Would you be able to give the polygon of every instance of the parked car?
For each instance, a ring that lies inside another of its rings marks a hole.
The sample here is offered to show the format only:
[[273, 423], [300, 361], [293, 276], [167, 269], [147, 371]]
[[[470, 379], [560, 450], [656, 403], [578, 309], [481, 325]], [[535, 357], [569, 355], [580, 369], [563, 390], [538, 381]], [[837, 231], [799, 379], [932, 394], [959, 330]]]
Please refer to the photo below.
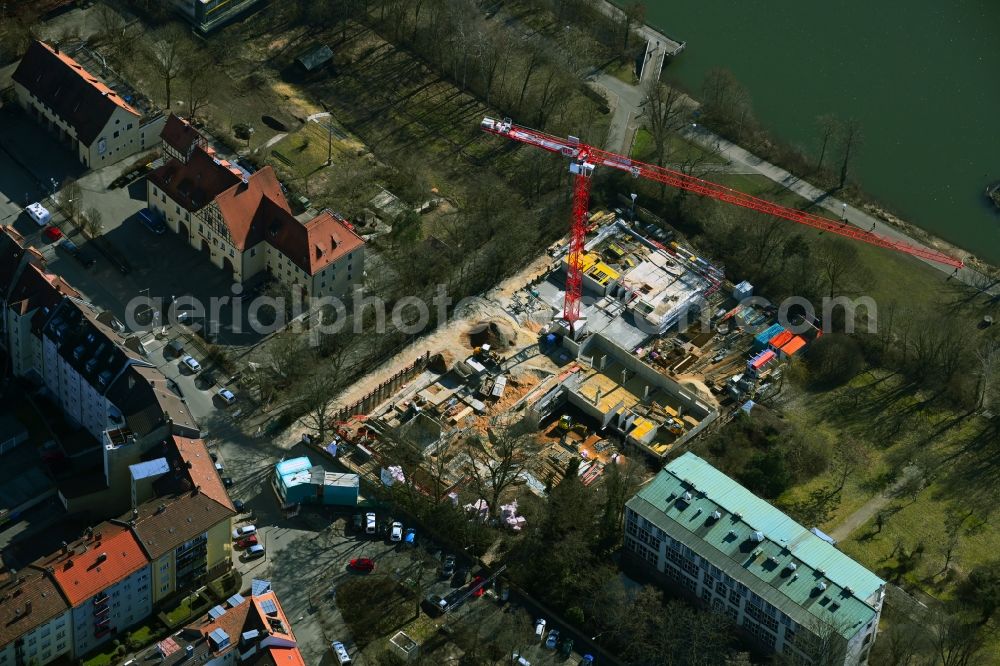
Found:
[[410, 527], [406, 529], [404, 534], [403, 541], [406, 545], [413, 547], [415, 546], [415, 528]]
[[517, 652], [512, 653], [512, 663], [518, 666], [531, 666], [531, 662]]
[[183, 342], [179, 339], [175, 339], [168, 343], [167, 348], [172, 352], [174, 356], [179, 356], [183, 354], [184, 348]]
[[356, 532], [360, 532], [362, 529], [364, 520], [364, 516], [359, 513], [353, 515], [353, 527]]
[[376, 516], [374, 512], [368, 512], [365, 516], [365, 530], [366, 534], [372, 535], [376, 534], [377, 529], [376, 522]]
[[426, 600], [424, 606], [428, 613], [433, 616], [439, 616], [448, 610], [449, 606], [448, 601], [438, 595], [431, 595]]
[[246, 509], [245, 505], [243, 501], [238, 499], [232, 500], [235, 510], [239, 513], [244, 513]]
[[39, 227], [43, 227], [51, 221], [51, 215], [47, 209], [38, 202], [28, 205], [25, 209], [31, 219], [34, 220]]
[[257, 544], [251, 546], [247, 549], [246, 554], [247, 559], [255, 559], [264, 556], [265, 550], [262, 545]]
[[52, 242], [58, 241], [63, 235], [61, 231], [58, 227], [54, 226], [49, 226], [43, 230], [42, 235], [47, 239]]
[[357, 558], [350, 560], [349, 566], [353, 570], [367, 573], [375, 570], [375, 562], [369, 558], [361, 557], [363, 558]]
[[441, 577], [446, 578], [453, 576], [455, 572], [456, 563], [456, 559], [455, 555], [449, 554], [444, 557], [441, 569]]
[[398, 542], [402, 540], [403, 528], [402, 523], [396, 521], [391, 524], [390, 537], [390, 542]]
[[229, 488], [233, 487], [235, 482], [234, 481], [231, 477], [225, 476], [226, 477], [222, 477], [222, 481], [225, 488]]
[[338, 662], [339, 666], [347, 666], [352, 663], [348, 652], [345, 646], [340, 641], [333, 641], [331, 644], [331, 649]]
[[158, 218], [153, 212], [147, 208], [139, 211], [139, 216], [142, 222], [149, 230], [158, 235], [164, 233], [167, 228], [163, 221]]
[[233, 405], [236, 401], [236, 395], [232, 391], [227, 388], [221, 388], [217, 393], [218, 397], [227, 405]]
[[578, 665], [579, 666], [592, 666], [595, 662], [594, 657], [589, 654], [585, 654], [582, 658]]
[[536, 638], [540, 641], [545, 636], [546, 620], [543, 618], [537, 618], [535, 625], [535, 632]]
[[221, 475], [224, 470], [224, 465], [220, 462], [214, 462], [214, 467], [221, 477]]
[[559, 629], [551, 629], [545, 642], [545, 647], [548, 649], [555, 650], [557, 646], [559, 639]]
[[470, 588], [474, 589], [472, 596], [477, 598], [482, 597], [486, 589], [486, 585], [483, 585], [477, 589], [475, 589], [477, 585], [479, 585], [484, 582], [485, 579], [481, 576], [476, 575], [473, 579], [470, 584]]
[[564, 637], [559, 646], [559, 654], [564, 658], [569, 658], [573, 651], [574, 645], [574, 640], [570, 637]]
[[256, 526], [251, 524], [239, 527], [233, 530], [233, 539], [239, 539], [248, 536], [252, 534], [256, 534], [257, 530]]
[[249, 547], [257, 544], [258, 540], [256, 534], [252, 534], [237, 541], [237, 546], [241, 548], [249, 548]]
[[190, 355], [186, 355], [181, 358], [183, 364], [193, 373], [198, 373], [201, 369], [200, 363]]

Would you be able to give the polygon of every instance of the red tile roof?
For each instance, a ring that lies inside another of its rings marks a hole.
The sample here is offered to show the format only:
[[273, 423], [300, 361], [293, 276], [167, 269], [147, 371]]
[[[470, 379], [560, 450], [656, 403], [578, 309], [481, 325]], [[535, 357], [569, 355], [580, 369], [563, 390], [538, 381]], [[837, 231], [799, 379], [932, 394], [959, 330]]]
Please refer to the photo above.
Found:
[[121, 108], [138, 118], [140, 114], [123, 100], [117, 93], [87, 71], [71, 57], [40, 41], [33, 41], [13, 74], [13, 80], [22, 85], [76, 130], [77, 138], [87, 145], [91, 145], [105, 126], [116, 108]]
[[189, 211], [193, 212], [199, 210], [211, 202], [220, 194], [240, 182], [240, 178], [219, 160], [205, 150], [195, 148], [186, 164], [174, 158], [148, 175], [149, 180], [172, 199]]
[[33, 264], [28, 264], [17, 279], [8, 297], [8, 306], [23, 315], [40, 307], [53, 307], [61, 301], [65, 295], [79, 298], [80, 294], [60, 277], [53, 274], [46, 273]]
[[261, 225], [267, 225], [270, 219], [278, 219], [293, 218], [274, 171], [269, 165], [249, 176], [246, 182], [240, 182], [216, 197], [216, 202], [225, 221], [234, 245], [242, 251], [252, 246], [262, 238]]
[[211, 458], [203, 439], [193, 439], [174, 435], [173, 440], [181, 460], [188, 466], [188, 472], [193, 486], [199, 488], [200, 492], [224, 507], [235, 513], [235, 509], [231, 501]]
[[128, 528], [112, 523], [106, 522], [92, 529], [95, 536], [91, 539], [83, 539], [71, 545], [68, 555], [58, 553], [40, 562], [41, 566], [52, 566], [56, 582], [71, 605], [76, 606], [144, 567], [149, 561], [140, 544]]
[[[251, 597], [258, 618], [262, 625], [274, 635], [295, 642], [295, 638], [288, 620], [274, 592], [270, 591], [263, 594]], [[305, 666], [302, 656], [297, 646], [286, 647], [280, 646], [269, 646], [268, 651], [275, 664], [279, 666]], [[276, 618], [285, 632], [282, 633], [269, 623], [269, 618], [275, 618], [274, 614], [269, 617], [262, 605], [265, 600], [273, 600], [277, 613]]]
[[316, 217], [303, 224], [289, 216], [271, 222], [266, 240], [309, 274], [314, 275], [324, 268], [364, 245], [364, 240], [360, 238], [346, 222], [330, 211], [324, 211]]
[[70, 607], [51, 578], [41, 570], [29, 567], [19, 571], [14, 575], [6, 575], [4, 580], [0, 583], [0, 647], [8, 644], [59, 615]]
[[200, 133], [187, 121], [171, 113], [168, 118], [160, 135], [163, 141], [181, 154], [187, 156], [194, 145], [198, 143], [204, 143], [204, 140]]

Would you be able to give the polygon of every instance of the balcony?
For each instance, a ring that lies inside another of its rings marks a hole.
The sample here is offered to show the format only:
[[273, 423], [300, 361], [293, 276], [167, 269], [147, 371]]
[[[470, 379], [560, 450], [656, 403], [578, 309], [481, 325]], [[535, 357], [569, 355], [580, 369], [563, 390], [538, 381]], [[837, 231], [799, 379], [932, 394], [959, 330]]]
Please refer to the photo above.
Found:
[[95, 606], [99, 606], [105, 604], [109, 601], [109, 596], [105, 593], [100, 594], [94, 597], [93, 602]]
[[106, 605], [100, 608], [95, 608], [93, 614], [95, 618], [99, 618], [106, 615], [110, 610], [110, 606]]

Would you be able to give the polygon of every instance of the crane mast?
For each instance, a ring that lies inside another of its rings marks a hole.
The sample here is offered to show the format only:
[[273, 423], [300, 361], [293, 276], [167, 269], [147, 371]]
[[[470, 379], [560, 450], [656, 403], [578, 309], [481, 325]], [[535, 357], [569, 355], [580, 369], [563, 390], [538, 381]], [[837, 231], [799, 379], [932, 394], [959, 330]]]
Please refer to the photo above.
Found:
[[580, 317], [580, 301], [582, 294], [582, 257], [584, 250], [591, 179], [595, 167], [604, 166], [628, 173], [632, 176], [664, 184], [842, 236], [958, 269], [964, 267], [962, 261], [938, 251], [896, 240], [812, 213], [780, 205], [719, 184], [663, 167], [645, 163], [582, 143], [579, 138], [571, 136], [562, 138], [515, 124], [508, 118], [501, 120], [485, 117], [481, 123], [481, 130], [557, 154], [570, 160], [569, 170], [574, 176], [572, 218], [563, 316], [571, 328]]

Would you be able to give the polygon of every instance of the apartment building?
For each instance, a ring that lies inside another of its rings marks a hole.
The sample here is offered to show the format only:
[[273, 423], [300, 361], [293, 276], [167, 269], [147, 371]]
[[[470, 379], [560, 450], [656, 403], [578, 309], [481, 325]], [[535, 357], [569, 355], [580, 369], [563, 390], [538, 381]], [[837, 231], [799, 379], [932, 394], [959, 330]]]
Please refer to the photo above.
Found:
[[42, 666], [63, 656], [77, 660], [126, 630], [146, 619], [157, 604], [171, 595], [195, 587], [231, 568], [231, 519], [236, 513], [203, 441], [175, 435], [147, 454], [147, 463], [163, 463], [147, 497], [125, 516], [88, 529], [83, 536], [19, 571], [0, 577], [0, 666], [19, 666], [32, 663]]
[[624, 546], [628, 561], [674, 590], [726, 616], [763, 650], [778, 653], [795, 664], [838, 663], [853, 665], [866, 663], [876, 636], [886, 588], [886, 582], [692, 453], [685, 454], [671, 463], [626, 503]]
[[0, 257], [5, 258], [0, 270], [0, 345], [7, 349], [13, 373], [42, 387], [48, 397], [60, 407], [67, 421], [86, 430], [94, 439], [94, 447], [102, 447], [104, 479], [90, 479], [85, 489], [66, 492], [60, 487], [60, 497], [67, 509], [77, 511], [97, 507], [113, 515], [129, 508], [129, 466], [138, 462], [147, 449], [172, 434], [197, 438], [200, 432], [183, 399], [168, 388], [166, 378], [116, 331], [114, 317], [79, 299], [79, 293], [59, 278], [45, 271], [43, 260], [11, 229], [0, 230]]
[[4, 306], [0, 315], [0, 337], [9, 354], [10, 369], [15, 376], [29, 376], [36, 381], [42, 380], [37, 371], [42, 367], [41, 356], [41, 337], [37, 331], [51, 310], [66, 296], [78, 298], [80, 294], [58, 276], [46, 272], [44, 258], [35, 248], [26, 245], [22, 237], [12, 227], [1, 227], [0, 232], [0, 299]]
[[115, 637], [119, 632], [140, 622], [152, 612], [149, 561], [134, 534], [126, 527], [109, 522], [88, 529], [82, 538], [68, 544], [59, 551], [34, 563], [31, 567], [51, 575], [62, 594], [71, 606], [72, 657], [80, 657]]
[[158, 603], [178, 591], [192, 588], [225, 572], [231, 566], [231, 520], [236, 512], [202, 440], [175, 436], [161, 448], [151, 451], [149, 456], [157, 456], [145, 464], [158, 463], [158, 471], [163, 470], [152, 484], [154, 495], [121, 518], [121, 522], [129, 525], [152, 563], [152, 586], [153, 604]]
[[210, 610], [206, 616], [158, 644], [157, 648], [162, 658], [162, 666], [173, 666], [183, 663], [206, 663], [212, 666], [226, 666], [237, 663], [249, 666], [260, 664], [264, 666], [305, 666], [290, 623], [269, 583], [255, 579], [249, 597], [238, 594]]
[[74, 151], [83, 165], [95, 168], [103, 167], [150, 148], [159, 143], [159, 134], [165, 120], [162, 113], [154, 109], [142, 113], [124, 96], [95, 75], [89, 72], [72, 57], [57, 46], [34, 40], [29, 46], [13, 75], [14, 87], [19, 106]]
[[171, 159], [148, 176], [147, 204], [170, 228], [221, 270], [231, 274], [235, 282], [242, 283], [264, 272], [288, 287], [299, 286], [307, 297], [343, 296], [361, 281], [364, 272], [365, 242], [345, 220], [328, 209], [302, 222], [293, 215], [273, 169], [268, 166], [251, 174], [219, 157], [197, 132], [181, 119], [171, 115], [163, 130], [164, 149]]
[[72, 654], [72, 638], [71, 607], [50, 574], [43, 570], [28, 568], [21, 571], [4, 573], [0, 578], [0, 666], [20, 666], [24, 664], [34, 664], [44, 666], [62, 657], [67, 657]]

